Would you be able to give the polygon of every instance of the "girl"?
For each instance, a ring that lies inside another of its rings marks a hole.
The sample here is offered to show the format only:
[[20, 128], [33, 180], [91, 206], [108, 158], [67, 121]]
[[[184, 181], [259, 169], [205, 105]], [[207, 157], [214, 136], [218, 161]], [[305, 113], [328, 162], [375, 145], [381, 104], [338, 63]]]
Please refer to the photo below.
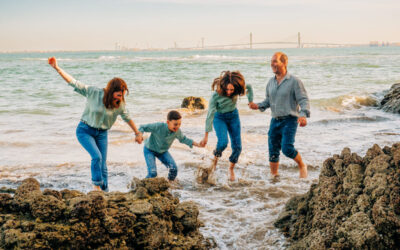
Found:
[[252, 103], [253, 99], [253, 91], [251, 85], [246, 86], [244, 76], [238, 71], [223, 71], [219, 77], [215, 79], [212, 85], [212, 90], [216, 89], [209, 102], [209, 106], [206, 121], [205, 136], [201, 142], [202, 146], [207, 144], [209, 131], [212, 131], [212, 125], [214, 125], [215, 130], [218, 140], [216, 148], [214, 151], [214, 158], [212, 168], [215, 170], [219, 158], [227, 146], [228, 142], [228, 133], [231, 141], [232, 154], [229, 158], [230, 163], [229, 174], [229, 181], [235, 181], [234, 167], [237, 162], [242, 149], [241, 142], [241, 131], [239, 115], [236, 105], [238, 97], [244, 95], [247, 88], [247, 93], [246, 93], [249, 103]]

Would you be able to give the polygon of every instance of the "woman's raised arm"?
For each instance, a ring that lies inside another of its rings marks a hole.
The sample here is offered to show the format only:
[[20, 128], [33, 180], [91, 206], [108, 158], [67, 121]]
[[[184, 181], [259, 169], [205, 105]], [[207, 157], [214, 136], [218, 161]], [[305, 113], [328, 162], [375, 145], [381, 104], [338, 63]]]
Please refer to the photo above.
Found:
[[57, 61], [55, 57], [50, 57], [49, 59], [48, 57], [48, 62], [60, 75], [67, 83], [70, 83], [74, 78], [67, 73], [58, 66]]

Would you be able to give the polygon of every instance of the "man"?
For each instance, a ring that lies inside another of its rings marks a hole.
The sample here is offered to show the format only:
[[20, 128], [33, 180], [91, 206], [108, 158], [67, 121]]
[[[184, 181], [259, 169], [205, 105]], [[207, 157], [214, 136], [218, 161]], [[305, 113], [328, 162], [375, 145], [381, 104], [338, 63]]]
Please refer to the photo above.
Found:
[[296, 132], [298, 124], [302, 127], [307, 126], [307, 121], [306, 117], [310, 117], [310, 111], [309, 100], [303, 84], [298, 78], [289, 74], [287, 70], [288, 59], [287, 55], [281, 52], [276, 52], [271, 59], [271, 67], [275, 77], [271, 78], [268, 83], [266, 89], [266, 97], [264, 101], [260, 103], [249, 103], [249, 108], [257, 110], [264, 111], [268, 108], [271, 108], [271, 115], [272, 115], [268, 137], [270, 169], [273, 177], [278, 177], [279, 160], [280, 150], [286, 156], [294, 160], [298, 165], [300, 172], [300, 178], [307, 178], [307, 167], [302, 160], [300, 153], [295, 149], [294, 144]]

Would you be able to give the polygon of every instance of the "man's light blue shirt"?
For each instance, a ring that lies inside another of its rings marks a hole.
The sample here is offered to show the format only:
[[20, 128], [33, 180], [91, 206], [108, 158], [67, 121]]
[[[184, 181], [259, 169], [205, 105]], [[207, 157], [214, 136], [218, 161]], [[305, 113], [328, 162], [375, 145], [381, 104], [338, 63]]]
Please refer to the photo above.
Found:
[[269, 81], [266, 88], [266, 97], [264, 101], [258, 104], [259, 110], [264, 112], [267, 108], [271, 108], [271, 114], [273, 118], [279, 117], [286, 116], [290, 115], [298, 117], [310, 117], [310, 108], [309, 99], [307, 93], [301, 80], [294, 76], [287, 73], [279, 85], [275, 77], [272, 77]]

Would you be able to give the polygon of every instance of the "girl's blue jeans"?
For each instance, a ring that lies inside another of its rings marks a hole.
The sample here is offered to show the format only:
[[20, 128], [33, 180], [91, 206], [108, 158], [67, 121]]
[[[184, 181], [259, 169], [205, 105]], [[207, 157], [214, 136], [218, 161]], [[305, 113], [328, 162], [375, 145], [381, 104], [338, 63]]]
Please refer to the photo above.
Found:
[[148, 172], [148, 176], [147, 174], [146, 178], [153, 178], [157, 176], [157, 170], [155, 158], [158, 158], [169, 170], [168, 179], [173, 181], [176, 177], [178, 171], [177, 166], [174, 160], [168, 151], [167, 151], [163, 153], [158, 153], [149, 149], [145, 146], [144, 147], [144, 155], [147, 166]]
[[78, 125], [76, 131], [76, 135], [78, 140], [85, 150], [90, 154], [91, 158], [91, 171], [92, 181], [93, 185], [100, 186], [103, 191], [108, 191], [108, 174], [106, 161], [107, 157], [108, 135], [108, 131], [100, 129], [93, 128], [81, 121]]
[[269, 156], [269, 162], [279, 162], [280, 150], [286, 156], [293, 159], [297, 156], [297, 152], [294, 146], [295, 138], [296, 133], [298, 125], [298, 118], [293, 116], [289, 116], [289, 117], [282, 119], [271, 118], [270, 127], [268, 134]]
[[218, 140], [216, 148], [214, 151], [214, 155], [217, 157], [221, 157], [222, 153], [226, 148], [228, 144], [228, 133], [231, 141], [232, 153], [228, 160], [233, 163], [237, 163], [240, 154], [242, 149], [241, 140], [241, 128], [238, 110], [236, 108], [233, 112], [221, 113], [217, 112], [214, 118], [213, 124], [216, 135]]

